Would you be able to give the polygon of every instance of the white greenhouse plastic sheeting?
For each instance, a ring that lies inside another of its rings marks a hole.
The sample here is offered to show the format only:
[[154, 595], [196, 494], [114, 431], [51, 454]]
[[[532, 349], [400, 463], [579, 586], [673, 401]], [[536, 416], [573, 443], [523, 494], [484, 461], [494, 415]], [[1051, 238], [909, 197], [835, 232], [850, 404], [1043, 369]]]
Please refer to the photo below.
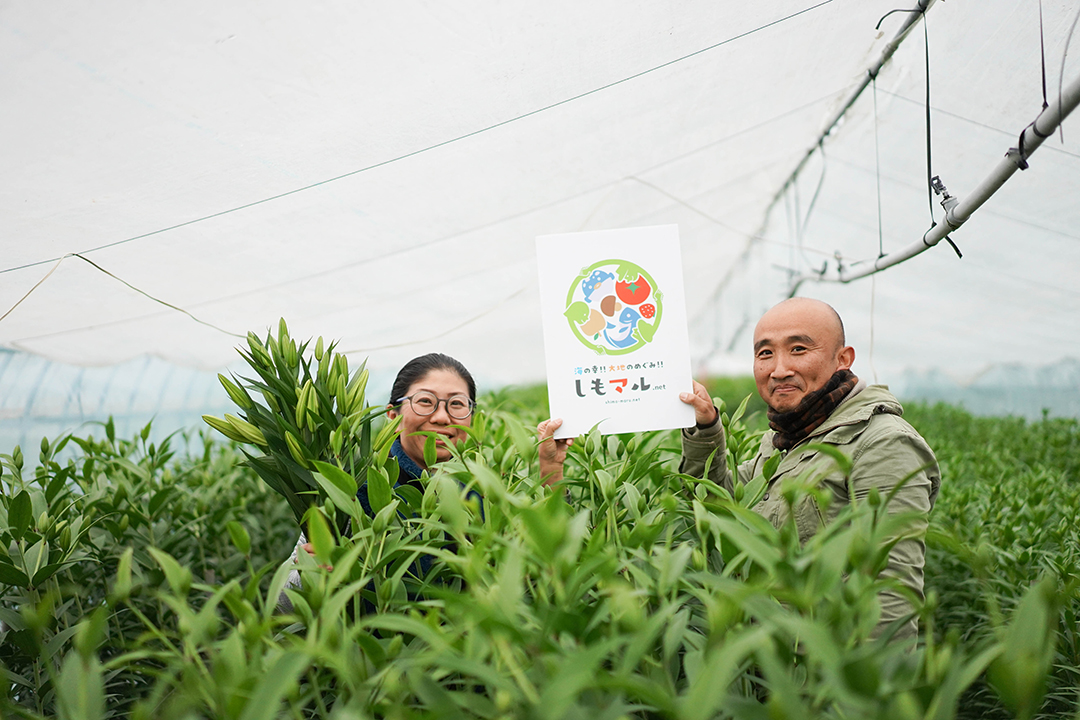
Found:
[[[695, 373], [749, 373], [750, 336], [756, 316], [786, 295], [793, 276], [825, 267], [825, 273], [910, 246], [930, 228], [926, 163], [926, 40], [929, 46], [933, 173], [960, 199], [983, 180], [1042, 109], [1041, 9], [1048, 97], [1080, 75], [1080, 37], [1066, 50], [1078, 8], [1074, 1], [950, 0], [931, 5], [879, 74], [784, 192], [782, 187], [906, 19], [892, 0], [733, 2], [403, 2], [357, 5], [329, 2], [146, 3], [0, 2], [0, 167], [0, 315], [0, 346], [73, 366], [112, 366], [148, 356], [207, 373], [238, 366], [234, 333], [264, 332], [284, 316], [296, 338], [324, 335], [380, 373], [391, 373], [407, 358], [436, 349], [460, 358], [484, 387], [543, 380], [544, 367], [534, 251], [536, 235], [671, 223], [680, 227]], [[963, 384], [1004, 363], [1046, 367], [1079, 356], [1080, 120], [1075, 115], [953, 237], [964, 258], [944, 243], [901, 265], [851, 284], [802, 283], [799, 293], [831, 302], [845, 318], [859, 376], [895, 385], [913, 373], [942, 373]], [[26, 411], [6, 402], [6, 417]]]

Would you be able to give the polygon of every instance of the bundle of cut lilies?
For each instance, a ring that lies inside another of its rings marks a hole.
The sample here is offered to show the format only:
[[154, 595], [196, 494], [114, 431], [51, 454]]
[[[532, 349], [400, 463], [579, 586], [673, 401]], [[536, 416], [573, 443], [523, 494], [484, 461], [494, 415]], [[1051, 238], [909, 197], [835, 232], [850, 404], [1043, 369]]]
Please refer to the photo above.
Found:
[[247, 462], [268, 485], [287, 500], [299, 523], [305, 524], [310, 507], [319, 505], [328, 516], [337, 516], [334, 523], [340, 532], [350, 518], [341, 502], [355, 496], [358, 481], [373, 481], [380, 491], [384, 482], [389, 492], [389, 477], [397, 477], [389, 453], [397, 422], [386, 422], [373, 439], [373, 422], [386, 411], [384, 407], [366, 405], [364, 396], [369, 373], [363, 365], [350, 376], [347, 357], [335, 352], [335, 343], [326, 344], [320, 336], [309, 353], [310, 340], [299, 344], [290, 337], [285, 320], [280, 319], [277, 338], [269, 331], [264, 341], [252, 332], [247, 335], [247, 347], [238, 349], [255, 374], [254, 378], [218, 375], [222, 385], [239, 410], [237, 414], [225, 414], [224, 418], [203, 415], [204, 421], [230, 439], [254, 447], [255, 451], [243, 449]]

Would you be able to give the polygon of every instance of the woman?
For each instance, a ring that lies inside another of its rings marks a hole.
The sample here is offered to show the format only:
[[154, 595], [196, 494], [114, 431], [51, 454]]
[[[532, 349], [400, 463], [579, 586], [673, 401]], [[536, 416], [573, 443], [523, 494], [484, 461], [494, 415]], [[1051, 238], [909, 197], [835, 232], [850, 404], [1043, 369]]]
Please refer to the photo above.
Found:
[[[471, 374], [459, 361], [441, 353], [431, 353], [410, 360], [398, 373], [391, 390], [387, 416], [392, 420], [400, 416], [399, 433], [390, 450], [399, 463], [399, 476], [394, 486], [411, 485], [423, 492], [420, 479], [424, 471], [430, 469], [424, 460], [424, 449], [430, 433], [434, 435], [435, 463], [449, 459], [452, 455], [450, 447], [464, 441], [476, 404], [476, 386]], [[367, 494], [367, 487], [365, 482], [359, 489], [357, 496], [366, 514], [374, 516]], [[302, 532], [290, 561], [295, 563], [300, 549], [312, 554], [314, 550]], [[298, 588], [301, 584], [299, 570], [293, 569], [285, 588]], [[278, 602], [280, 610], [290, 611], [292, 607], [283, 591]], [[477, 499], [483, 514], [482, 497], [472, 490], [468, 496]]]
[[[391, 390], [387, 417], [392, 420], [400, 416], [399, 433], [390, 450], [399, 463], [399, 477], [395, 486], [411, 485], [424, 492], [419, 480], [424, 470], [430, 469], [425, 462], [424, 449], [429, 436], [434, 437], [435, 463], [442, 462], [451, 457], [450, 445], [456, 445], [465, 439], [467, 427], [471, 425], [476, 395], [475, 383], [470, 373], [459, 361], [440, 353], [432, 353], [412, 359], [399, 372]], [[368, 501], [365, 483], [357, 494], [361, 504], [369, 515], [374, 515]]]

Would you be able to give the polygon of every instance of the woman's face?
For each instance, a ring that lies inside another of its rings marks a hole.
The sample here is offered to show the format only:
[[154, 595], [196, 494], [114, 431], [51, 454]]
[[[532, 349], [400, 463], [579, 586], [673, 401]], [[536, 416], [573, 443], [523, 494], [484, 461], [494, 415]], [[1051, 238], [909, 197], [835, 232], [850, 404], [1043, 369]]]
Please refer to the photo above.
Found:
[[[472, 416], [464, 419], [456, 419], [450, 416], [445, 402], [438, 402], [435, 412], [425, 416], [418, 414], [409, 400], [404, 400], [398, 410], [391, 409], [387, 415], [392, 419], [401, 415], [400, 436], [403, 449], [410, 458], [423, 468], [427, 467], [424, 461], [424, 447], [428, 436], [414, 434], [420, 432], [436, 432], [436, 461], [441, 462], [451, 458], [449, 446], [465, 439], [465, 432], [460, 426], [471, 426]], [[434, 369], [409, 386], [406, 396], [411, 397], [420, 392], [427, 391], [440, 400], [445, 400], [457, 394], [469, 398], [469, 386], [456, 372], [444, 369]]]

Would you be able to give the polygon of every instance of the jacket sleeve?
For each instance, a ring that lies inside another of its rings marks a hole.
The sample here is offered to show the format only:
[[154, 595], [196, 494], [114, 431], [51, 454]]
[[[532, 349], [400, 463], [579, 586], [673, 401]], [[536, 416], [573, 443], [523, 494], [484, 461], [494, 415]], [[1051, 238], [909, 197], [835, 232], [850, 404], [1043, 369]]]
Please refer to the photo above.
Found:
[[[726, 451], [726, 439], [722, 424], [719, 420], [713, 425], [705, 428], [693, 427], [681, 430], [682, 448], [682, 455], [679, 468], [679, 472], [697, 477], [704, 477], [705, 467], [711, 455], [712, 459], [709, 469], [708, 479], [730, 492], [734, 491], [734, 481], [728, 466]], [[739, 465], [737, 472], [739, 482], [745, 483], [752, 479], [755, 462], [751, 460]]]
[[[882, 576], [894, 579], [917, 595], [920, 599], [924, 597], [925, 536], [929, 515], [940, 484], [940, 473], [935, 456], [924, 440], [905, 422], [894, 416], [878, 416], [877, 420], [883, 427], [859, 447], [853, 459], [851, 486], [856, 502], [866, 501], [872, 489], [876, 488], [882, 500], [888, 499], [886, 507], [888, 515], [913, 514], [915, 518], [890, 551]], [[882, 615], [875, 635], [880, 634], [888, 624], [911, 613], [912, 608], [909, 602], [899, 591], [886, 591], [880, 596]], [[913, 619], [897, 632], [896, 638], [913, 637], [917, 634], [917, 620]]]

